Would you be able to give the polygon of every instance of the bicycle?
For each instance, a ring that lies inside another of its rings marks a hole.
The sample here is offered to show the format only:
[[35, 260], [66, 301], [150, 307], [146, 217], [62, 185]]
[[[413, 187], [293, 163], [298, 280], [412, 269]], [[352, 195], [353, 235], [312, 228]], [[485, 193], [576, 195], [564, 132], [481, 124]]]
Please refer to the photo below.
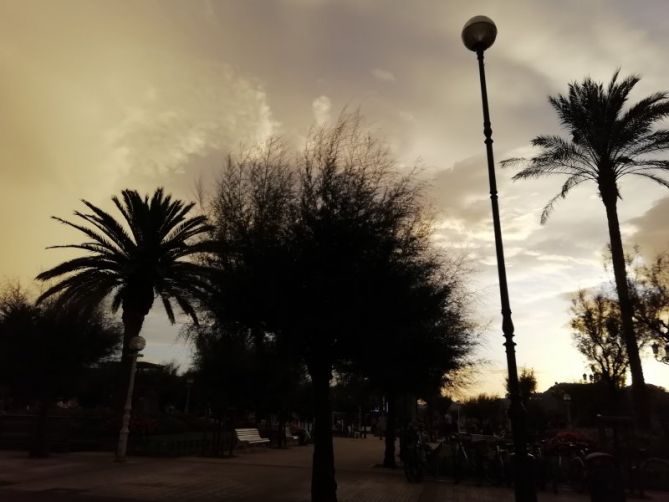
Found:
[[587, 487], [587, 475], [586, 471], [585, 458], [590, 451], [587, 444], [570, 442], [558, 445], [556, 449], [557, 454], [550, 457], [552, 461], [548, 461], [549, 469], [549, 477], [552, 482], [553, 493], [558, 493], [558, 485], [562, 483], [567, 485], [571, 490], [580, 493], [584, 492]]
[[639, 472], [638, 487], [640, 496], [645, 496], [645, 490], [649, 489], [660, 490], [666, 490], [669, 486], [669, 460], [657, 457], [651, 457], [644, 460], [639, 467]]
[[430, 472], [435, 478], [438, 474], [438, 453], [442, 445], [441, 441], [434, 450], [428, 445], [421, 430], [410, 429], [405, 433], [404, 446], [401, 457], [405, 476], [410, 483], [422, 481], [425, 472]]

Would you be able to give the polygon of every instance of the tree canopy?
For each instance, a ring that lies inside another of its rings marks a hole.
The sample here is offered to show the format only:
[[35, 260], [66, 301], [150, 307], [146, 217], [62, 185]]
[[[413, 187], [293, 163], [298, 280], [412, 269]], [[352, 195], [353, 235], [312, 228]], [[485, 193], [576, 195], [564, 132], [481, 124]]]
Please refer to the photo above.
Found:
[[258, 347], [274, 339], [292, 355], [295, 364], [305, 364], [314, 389], [315, 442], [312, 493], [313, 500], [336, 500], [330, 416], [329, 386], [334, 365], [358, 366], [371, 378], [374, 368], [388, 367], [385, 378], [378, 371], [373, 374], [378, 382], [387, 381], [393, 371], [405, 377], [394, 381], [398, 391], [407, 390], [398, 383], [411, 380], [413, 388], [443, 385], [449, 371], [464, 363], [470, 346], [470, 330], [462, 309], [459, 283], [448, 276], [430, 243], [431, 226], [422, 205], [421, 189], [413, 176], [400, 174], [385, 144], [364, 131], [358, 114], [345, 114], [334, 126], [313, 130], [302, 153], [291, 159], [278, 141], [271, 141], [265, 148], [228, 160], [211, 205], [217, 251], [211, 264], [218, 269], [215, 281], [216, 293], [209, 302], [211, 313], [219, 323], [235, 323], [249, 330]]

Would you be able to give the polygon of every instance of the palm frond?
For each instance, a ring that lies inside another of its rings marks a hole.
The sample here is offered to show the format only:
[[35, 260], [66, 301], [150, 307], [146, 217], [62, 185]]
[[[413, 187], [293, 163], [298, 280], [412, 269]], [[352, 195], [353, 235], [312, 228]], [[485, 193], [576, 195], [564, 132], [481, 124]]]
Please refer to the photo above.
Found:
[[117, 262], [98, 256], [87, 256], [73, 259], [62, 263], [50, 269], [39, 274], [36, 278], [43, 281], [51, 279], [62, 275], [87, 269], [90, 269], [103, 271], [118, 272], [117, 268], [118, 266]]
[[52, 216], [51, 218], [61, 223], [76, 229], [80, 231], [92, 239], [101, 246], [110, 250], [111, 251], [120, 251], [120, 248], [107, 239], [102, 235], [86, 227], [77, 224], [56, 216]]
[[175, 324], [175, 317], [173, 309], [170, 301], [170, 297], [168, 294], [162, 293], [160, 295], [166, 313], [171, 324]]
[[182, 243], [194, 237], [211, 232], [215, 228], [212, 226], [207, 224], [207, 218], [204, 216], [198, 216], [185, 221], [176, 226], [171, 233], [164, 238], [164, 247], [169, 248], [179, 243]]
[[[118, 276], [105, 271], [90, 269], [78, 273], [62, 280], [49, 288], [40, 295], [36, 301], [37, 305], [38, 304], [50, 297], [60, 294], [63, 299], [73, 298], [77, 298], [83, 293], [90, 297], [95, 297], [106, 296], [118, 283]], [[47, 280], [40, 277], [42, 273], [37, 277], [43, 280]]]
[[180, 294], [175, 294], [174, 297], [183, 312], [190, 317], [193, 322], [196, 326], [199, 324], [197, 314], [189, 299], [188, 299]]
[[125, 292], [125, 288], [123, 287], [119, 287], [114, 295], [112, 299], [111, 305], [111, 309], [113, 313], [116, 313], [122, 304], [123, 298]]
[[125, 255], [115, 250], [111, 250], [94, 242], [85, 242], [87, 243], [48, 246], [47, 249], [78, 249], [90, 252], [101, 256], [105, 258], [121, 262], [127, 259]]
[[81, 201], [95, 214], [91, 215], [76, 212], [76, 214], [94, 225], [112, 239], [122, 249], [131, 249], [135, 244], [125, 230], [111, 215], [85, 200]]
[[556, 203], [559, 199], [565, 199], [567, 194], [576, 186], [589, 179], [588, 178], [577, 174], [569, 177], [562, 186], [560, 192], [556, 195], [547, 203], [542, 212], [540, 220], [541, 225], [545, 224]]
[[634, 158], [643, 155], [652, 154], [669, 148], [669, 130], [663, 129], [651, 132], [647, 132], [643, 135], [639, 135], [635, 140], [622, 144], [620, 149], [616, 152], [617, 156], [622, 157]]
[[651, 173], [645, 172], [636, 172], [635, 175], [643, 177], [651, 180], [667, 188], [669, 188], [669, 181], [665, 179]]

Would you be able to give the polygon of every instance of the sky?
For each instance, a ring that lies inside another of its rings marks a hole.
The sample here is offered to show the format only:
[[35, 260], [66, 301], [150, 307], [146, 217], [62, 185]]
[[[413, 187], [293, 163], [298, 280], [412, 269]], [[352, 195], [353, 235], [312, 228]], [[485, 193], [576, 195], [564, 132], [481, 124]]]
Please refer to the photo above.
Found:
[[[401, 168], [421, 167], [421, 175], [430, 181], [429, 202], [436, 213], [436, 243], [454, 256], [465, 256], [472, 271], [469, 286], [475, 297], [471, 307], [482, 326], [477, 357], [485, 361], [466, 393], [503, 393], [505, 365], [476, 60], [459, 39], [463, 24], [479, 13], [491, 17], [498, 26], [498, 39], [485, 55], [496, 160], [531, 153], [528, 142], [537, 134], [561, 133], [559, 124], [546, 98], [565, 91], [569, 82], [588, 76], [607, 82], [616, 69], [643, 76], [631, 99], [669, 88], [669, 67], [665, 64], [669, 35], [665, 23], [669, 8], [664, 1], [542, 0], [477, 1], [401, 0], [134, 0], [0, 0], [0, 236], [0, 279], [39, 290], [32, 277], [68, 257], [64, 250], [45, 250], [50, 245], [79, 241], [80, 236], [49, 218], [53, 215], [67, 217], [81, 207], [80, 198], [110, 209], [110, 197], [126, 187], [149, 192], [160, 186], [178, 197], [193, 200], [198, 184], [210, 190], [226, 157], [277, 135], [298, 146], [312, 126], [335, 120], [342, 108], [360, 108], [371, 131], [386, 139]], [[512, 310], [516, 333], [518, 365], [535, 369], [541, 391], [557, 381], [577, 381], [588, 366], [574, 348], [569, 327], [569, 298], [579, 288], [592, 288], [610, 279], [601, 262], [608, 238], [604, 209], [592, 185], [580, 187], [558, 205], [546, 225], [538, 223], [542, 207], [560, 188], [560, 179], [512, 183], [513, 171], [501, 170], [497, 175]], [[624, 180], [619, 214], [626, 245], [638, 244], [645, 257], [669, 248], [669, 192], [648, 182]], [[157, 306], [145, 321], [146, 359], [153, 362], [175, 361], [187, 368], [191, 349]], [[646, 356], [644, 366], [647, 382], [667, 386], [669, 368]]]

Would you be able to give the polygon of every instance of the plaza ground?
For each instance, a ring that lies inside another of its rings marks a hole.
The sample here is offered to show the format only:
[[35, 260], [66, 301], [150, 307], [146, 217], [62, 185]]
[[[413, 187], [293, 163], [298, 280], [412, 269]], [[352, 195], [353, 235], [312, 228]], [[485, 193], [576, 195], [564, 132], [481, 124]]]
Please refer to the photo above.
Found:
[[[309, 502], [312, 446], [295, 447], [282, 450], [262, 448], [240, 453], [235, 458], [221, 459], [194, 457], [165, 458], [131, 457], [123, 464], [115, 463], [108, 452], [58, 454], [46, 459], [29, 459], [24, 452], [0, 452], [0, 502], [43, 502], [198, 501], [253, 502], [258, 501]], [[373, 466], [382, 459], [383, 443], [376, 438], [359, 439], [335, 438], [336, 471], [339, 502], [512, 502], [514, 497], [510, 489], [464, 485], [455, 485], [450, 481], [427, 480], [420, 484], [408, 484], [401, 469], [388, 470]], [[539, 493], [540, 502], [586, 501], [590, 498], [583, 495]], [[669, 501], [663, 494], [652, 494], [653, 501]]]

